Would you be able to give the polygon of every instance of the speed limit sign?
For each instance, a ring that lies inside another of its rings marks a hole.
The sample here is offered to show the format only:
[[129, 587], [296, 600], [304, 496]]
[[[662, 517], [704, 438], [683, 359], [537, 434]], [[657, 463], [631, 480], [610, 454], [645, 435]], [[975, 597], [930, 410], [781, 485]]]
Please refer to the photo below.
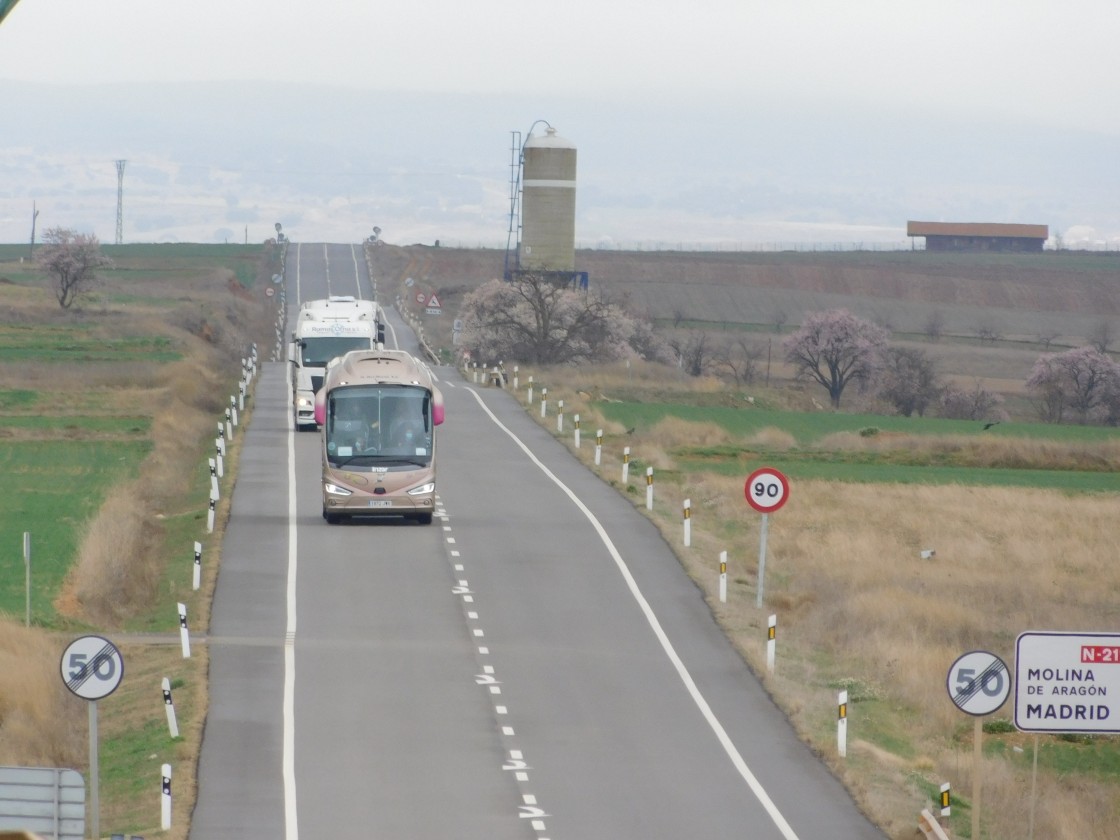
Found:
[[973, 651], [961, 655], [950, 668], [947, 679], [947, 688], [951, 699], [958, 708], [970, 715], [981, 716], [994, 712], [1002, 706], [1009, 696], [1011, 682], [1008, 667], [1001, 658], [987, 651]]
[[64, 651], [61, 662], [61, 676], [68, 689], [78, 697], [93, 701], [106, 697], [117, 688], [123, 676], [123, 660], [120, 652], [113, 643], [100, 636], [88, 635], [79, 638], [70, 643]]
[[746, 499], [750, 506], [761, 513], [771, 513], [781, 508], [789, 498], [789, 484], [785, 475], [773, 468], [764, 467], [754, 471], [746, 480], [744, 491]]

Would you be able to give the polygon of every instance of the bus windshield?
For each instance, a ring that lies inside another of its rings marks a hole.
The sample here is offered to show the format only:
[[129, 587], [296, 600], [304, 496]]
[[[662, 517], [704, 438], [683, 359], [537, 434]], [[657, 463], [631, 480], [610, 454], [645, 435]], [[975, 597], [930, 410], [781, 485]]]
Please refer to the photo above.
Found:
[[331, 466], [339, 467], [348, 465], [385, 466], [397, 465], [426, 466], [432, 462], [432, 421], [430, 393], [421, 387], [397, 385], [353, 385], [333, 389], [327, 398], [324, 431], [327, 459]]

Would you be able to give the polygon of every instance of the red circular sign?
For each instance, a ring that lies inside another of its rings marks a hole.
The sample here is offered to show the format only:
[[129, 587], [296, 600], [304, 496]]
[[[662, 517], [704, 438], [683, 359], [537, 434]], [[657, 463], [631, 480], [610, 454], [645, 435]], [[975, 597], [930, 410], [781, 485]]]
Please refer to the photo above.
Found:
[[426, 302], [427, 298], [426, 294], [422, 290], [416, 293], [415, 298], [417, 303], [422, 305]]
[[785, 475], [773, 468], [764, 467], [754, 471], [747, 479], [744, 490], [746, 499], [751, 507], [762, 513], [771, 513], [781, 508], [789, 498], [789, 484]]

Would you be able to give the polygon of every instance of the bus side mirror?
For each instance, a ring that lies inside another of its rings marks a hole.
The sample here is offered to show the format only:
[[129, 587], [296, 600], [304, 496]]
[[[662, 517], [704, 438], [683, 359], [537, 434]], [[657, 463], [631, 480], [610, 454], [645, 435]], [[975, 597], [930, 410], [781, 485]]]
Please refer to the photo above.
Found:
[[432, 407], [432, 413], [433, 425], [441, 425], [444, 421], [444, 404], [442, 394], [438, 389], [433, 389], [432, 398], [433, 398]]

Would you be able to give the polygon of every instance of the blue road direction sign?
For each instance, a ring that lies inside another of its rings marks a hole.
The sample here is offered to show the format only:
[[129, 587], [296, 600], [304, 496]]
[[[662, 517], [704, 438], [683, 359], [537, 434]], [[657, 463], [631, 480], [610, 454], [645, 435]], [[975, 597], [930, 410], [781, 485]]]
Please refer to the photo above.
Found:
[[975, 716], [987, 715], [999, 709], [1008, 698], [1010, 691], [1010, 674], [1006, 663], [995, 654], [985, 651], [971, 651], [960, 656], [949, 669], [947, 687], [950, 698], [960, 710]]
[[1120, 734], [1120, 634], [1030, 631], [1020, 634], [1016, 643], [1016, 689], [1014, 723], [1019, 730], [1030, 732]]

